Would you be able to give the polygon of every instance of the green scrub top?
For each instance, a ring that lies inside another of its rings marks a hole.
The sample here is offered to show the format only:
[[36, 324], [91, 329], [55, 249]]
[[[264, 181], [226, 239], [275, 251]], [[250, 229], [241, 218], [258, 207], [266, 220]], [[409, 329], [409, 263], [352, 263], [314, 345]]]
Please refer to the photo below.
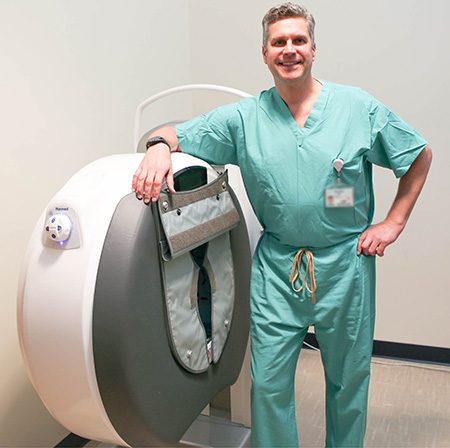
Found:
[[[265, 231], [283, 244], [299, 248], [326, 248], [350, 239], [364, 231], [372, 223], [374, 204], [372, 181], [372, 163], [392, 169], [398, 178], [406, 173], [412, 163], [427, 143], [422, 136], [382, 104], [361, 89], [322, 81], [323, 86], [315, 105], [303, 128], [299, 128], [285, 103], [274, 88], [232, 104], [221, 107], [177, 126], [176, 131], [182, 151], [217, 165], [234, 164], [240, 167], [247, 193], [255, 213]], [[338, 157], [345, 161], [341, 173], [342, 183], [354, 187], [354, 208], [326, 208], [324, 196], [327, 187], [336, 183], [338, 175], [332, 163]]]

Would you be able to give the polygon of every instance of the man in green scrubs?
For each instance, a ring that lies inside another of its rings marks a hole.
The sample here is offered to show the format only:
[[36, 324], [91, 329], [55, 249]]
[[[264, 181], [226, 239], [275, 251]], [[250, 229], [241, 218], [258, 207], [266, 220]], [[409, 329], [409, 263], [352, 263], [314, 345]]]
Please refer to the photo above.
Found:
[[[214, 164], [235, 164], [240, 167], [249, 199], [264, 231], [254, 255], [251, 288], [252, 406], [252, 446], [281, 447], [298, 446], [295, 415], [294, 386], [295, 369], [303, 340], [310, 326], [314, 326], [321, 351], [326, 381], [327, 446], [344, 447], [362, 446], [366, 427], [367, 401], [375, 315], [375, 255], [382, 256], [386, 247], [395, 241], [404, 228], [425, 181], [431, 160], [431, 151], [423, 138], [382, 104], [360, 89], [338, 85], [313, 78], [311, 71], [315, 57], [314, 20], [311, 14], [300, 6], [288, 3], [271, 9], [263, 19], [263, 58], [274, 78], [275, 87], [256, 96], [219, 108], [176, 127], [160, 129], [150, 142], [148, 150], [133, 179], [133, 191], [146, 202], [157, 200], [164, 177], [170, 190], [174, 193], [170, 151], [184, 151]], [[386, 219], [372, 226], [373, 210], [372, 163], [389, 168], [400, 178], [397, 195]]]

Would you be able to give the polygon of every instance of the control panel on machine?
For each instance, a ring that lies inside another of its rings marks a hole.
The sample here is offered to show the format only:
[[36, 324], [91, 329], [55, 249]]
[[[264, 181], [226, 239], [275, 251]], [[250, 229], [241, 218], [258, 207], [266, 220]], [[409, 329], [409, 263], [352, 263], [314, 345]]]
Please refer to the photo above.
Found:
[[74, 249], [80, 247], [81, 243], [77, 214], [73, 208], [63, 205], [50, 208], [46, 215], [43, 236], [43, 245], [46, 247], [58, 249]]

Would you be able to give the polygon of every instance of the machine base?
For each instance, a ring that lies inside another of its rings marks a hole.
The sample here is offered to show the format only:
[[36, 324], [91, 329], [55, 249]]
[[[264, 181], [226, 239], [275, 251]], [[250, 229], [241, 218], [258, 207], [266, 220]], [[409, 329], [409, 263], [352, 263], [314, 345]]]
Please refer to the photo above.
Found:
[[[217, 447], [233, 447], [237, 448], [246, 447], [251, 447], [251, 430], [244, 426], [219, 417], [209, 416], [200, 414], [184, 435], [182, 439], [177, 446], [180, 447], [209, 447], [213, 448]], [[90, 441], [86, 446], [92, 448], [120, 448], [119, 446], [101, 442]]]
[[200, 414], [184, 435], [180, 442], [180, 446], [222, 447], [251, 447], [251, 430], [244, 426], [219, 417], [207, 416]]

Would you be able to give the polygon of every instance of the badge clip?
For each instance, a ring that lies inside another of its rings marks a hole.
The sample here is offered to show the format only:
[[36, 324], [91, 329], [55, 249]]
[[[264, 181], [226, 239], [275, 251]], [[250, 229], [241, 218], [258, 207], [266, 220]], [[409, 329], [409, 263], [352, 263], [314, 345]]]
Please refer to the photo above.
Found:
[[341, 171], [344, 165], [344, 161], [342, 158], [338, 158], [333, 161], [333, 167], [334, 167], [338, 174], [338, 180], [337, 182], [339, 186], [341, 183]]

